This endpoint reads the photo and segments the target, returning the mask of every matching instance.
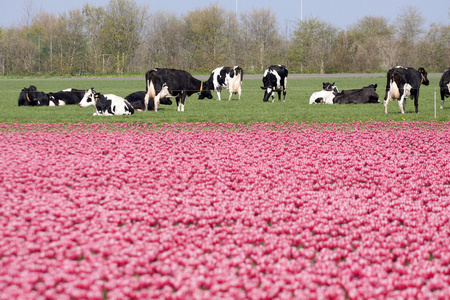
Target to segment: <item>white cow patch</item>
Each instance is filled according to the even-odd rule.
[[[329,104],[333,104],[333,100],[335,97],[335,95],[333,91],[329,91],[321,90],[323,91],[315,92],[311,95],[309,104],[314,104],[316,103],[316,99],[321,98],[322,98],[322,102],[320,103]]]
[[[400,97],[400,92],[396,82],[392,80],[391,79],[390,85],[390,89],[389,94],[390,92],[390,98],[393,99],[399,99]]]

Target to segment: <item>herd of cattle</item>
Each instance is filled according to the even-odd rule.
[[[195,78],[185,71],[165,68],[158,68],[148,71],[145,76],[146,84],[146,91],[135,92],[123,98],[112,94],[99,94],[92,88],[86,90],[68,89],[53,93],[38,92],[35,86],[22,89],[19,96],[18,105],[33,106],[56,106],[77,104],[81,107],[94,106],[96,110],[94,115],[126,115],[133,114],[135,110],[152,110],[157,111],[159,104],[172,105],[170,98],[175,98],[178,111],[184,111],[186,98],[197,92],[199,99],[213,99],[211,91],[216,92],[218,100],[222,100],[220,94],[223,89],[229,89],[229,101],[233,94],[237,94],[240,101],[242,88],[243,70],[238,66],[232,67],[220,67],[213,70],[208,80],[203,82]],[[422,84],[429,85],[425,68],[413,69],[415,68],[397,66],[387,72],[387,80],[384,101],[386,115],[388,103],[393,99],[397,99],[401,113],[404,114],[406,98],[411,98],[414,102],[416,114],[418,110],[419,89]],[[347,90],[339,92],[334,83],[325,82],[321,91],[315,92],[310,97],[309,104],[320,104],[379,103],[379,97],[376,92],[377,84],[371,84],[360,89]],[[285,102],[288,71],[287,67],[280,65],[274,65],[265,70],[262,80],[264,93],[263,101],[268,103],[270,96],[273,100],[276,91],[281,102],[281,91]],[[450,97],[450,68],[443,73],[440,82],[441,108],[442,110],[445,98]]]

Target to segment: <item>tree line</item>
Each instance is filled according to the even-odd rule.
[[[417,67],[422,66],[429,71],[441,72],[450,66],[450,25],[433,23],[425,29],[425,20],[418,8],[408,6],[399,11],[398,17],[391,21],[383,17],[365,16],[345,30],[317,18],[294,21],[292,32],[277,23],[277,16],[268,8],[257,8],[239,15],[223,8],[217,3],[179,15],[163,11],[152,12],[149,7],[137,4],[132,0],[111,0],[105,7],[97,7],[87,3],[81,9],[74,9],[57,15],[43,11],[35,13],[29,5],[24,10],[23,23],[9,27],[0,27],[0,75],[30,75],[39,74],[62,75],[105,74],[143,74],[150,68],[167,67],[207,73],[219,66],[240,65],[246,73],[259,73],[272,64],[285,64],[292,73],[382,72],[396,65]]]

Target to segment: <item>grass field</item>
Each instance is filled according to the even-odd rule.
[[[374,83],[378,84],[377,91],[383,103],[385,84],[385,77],[361,78],[357,77],[345,78],[332,78],[288,79],[287,102],[264,103],[262,100],[264,92],[260,89],[261,79],[244,79],[241,102],[237,100],[237,95],[230,100],[216,101],[215,92],[213,100],[197,100],[197,95],[193,95],[187,99],[184,113],[177,112],[175,104],[168,106],[161,105],[158,112],[137,112],[131,116],[97,117],[92,116],[94,109],[75,106],[51,107],[17,107],[18,96],[22,88],[31,85],[36,85],[39,91],[54,92],[68,88],[84,89],[94,87],[98,92],[116,94],[123,97],[133,92],[145,89],[144,78],[128,79],[63,79],[41,80],[36,79],[18,80],[0,80],[0,122],[15,123],[65,123],[130,122],[173,123],[186,122],[219,122],[228,123],[273,122],[300,122],[309,121],[332,122],[363,121],[373,120],[378,121],[450,121],[450,104],[442,110],[439,109],[439,93],[437,97],[437,117],[434,119],[434,89],[438,87],[439,77],[429,77],[430,86],[421,86],[419,104],[419,114],[415,114],[413,102],[408,98],[405,115],[400,114],[397,101],[390,103],[388,109],[389,114],[385,116],[383,104],[345,105],[309,105],[309,97],[315,91],[321,90],[323,81],[335,82],[340,91],[350,89],[358,88]],[[228,99],[228,91],[222,91],[222,99]]]

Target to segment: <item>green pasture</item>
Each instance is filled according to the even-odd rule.
[[[261,79],[249,79],[244,77],[241,101],[235,95],[228,101],[228,90],[222,91],[222,101],[217,101],[215,93],[213,99],[198,100],[196,93],[187,99],[184,112],[177,112],[176,103],[170,106],[160,105],[158,112],[151,111],[145,112],[139,111],[130,116],[93,116],[94,107],[82,108],[76,105],[56,107],[18,107],[17,102],[21,89],[30,85],[35,85],[39,91],[54,92],[68,88],[84,89],[94,87],[98,92],[115,94],[124,97],[133,92],[145,89],[145,78],[77,79],[16,79],[0,80],[0,122],[15,123],[68,123],[125,122],[147,122],[158,123],[193,122],[221,122],[239,123],[262,122],[293,122],[312,121],[329,122],[366,121],[370,120],[379,121],[450,121],[450,98],[443,110],[439,109],[440,99],[438,87],[439,77],[429,77],[430,86],[421,86],[419,104],[419,114],[414,113],[414,106],[412,101],[408,98],[405,114],[401,116],[397,101],[391,102],[388,107],[388,115],[384,114],[383,102],[386,79],[381,77],[319,78],[298,79],[288,78],[287,100],[283,103],[278,101],[265,103],[262,100],[264,92],[260,89]],[[381,103],[377,104],[317,105],[310,105],[309,100],[311,93],[321,90],[323,81],[335,82],[340,91],[357,88],[371,84],[379,84],[377,89]],[[434,119],[434,91],[437,87],[437,115]]]

